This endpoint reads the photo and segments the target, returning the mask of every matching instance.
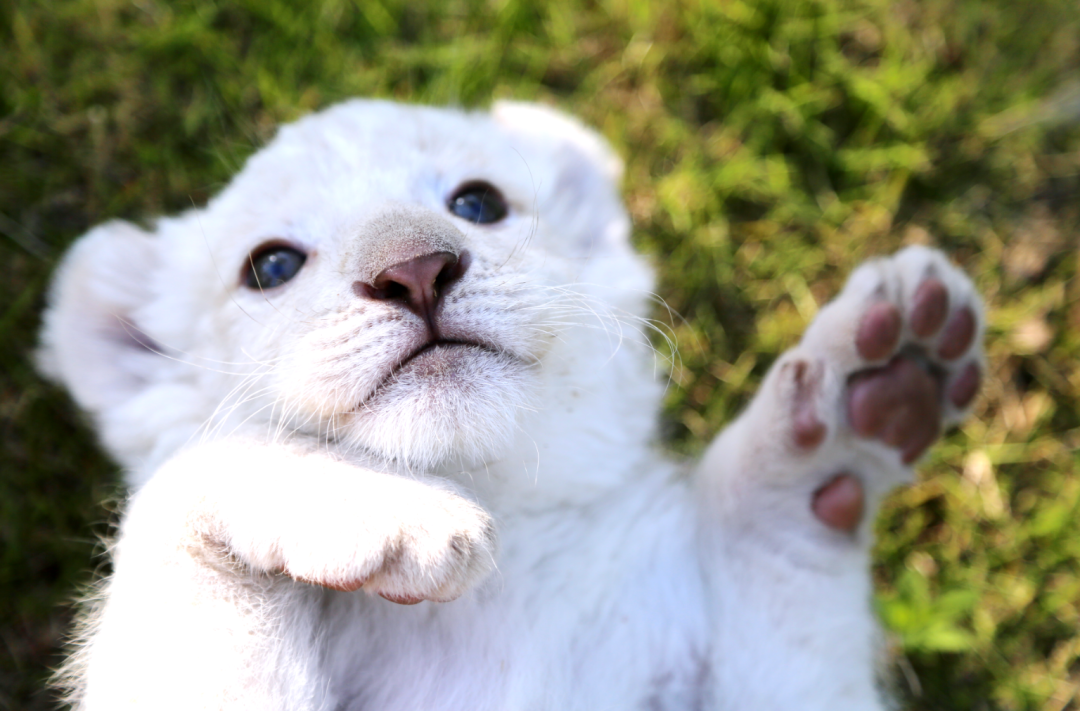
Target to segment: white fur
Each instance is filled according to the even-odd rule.
[[[700,466],[687,473],[656,451],[655,419],[661,393],[646,332],[651,274],[628,244],[629,223],[615,191],[621,165],[600,138],[570,119],[534,105],[499,104],[489,116],[353,100],[285,127],[206,208],[156,222],[152,234],[119,222],[97,228],[73,249],[59,272],[43,334],[42,364],[95,418],[105,446],[125,465],[134,491],[114,553],[115,568],[67,671],[78,709],[723,709],[878,709],[868,568],[869,522],[849,536],[824,527],[810,512],[811,493],[841,468],[859,475],[873,503],[911,475],[893,449],[853,437],[844,420],[846,376],[865,366],[853,349],[853,330],[868,303],[886,297],[902,308],[927,270],[935,270],[951,290],[953,306],[981,307],[967,279],[934,251],[914,249],[863,267],[792,352],[780,358],[749,410],[716,441]],[[390,368],[425,342],[423,320],[396,304],[361,299],[352,286],[389,247],[372,234],[421,221],[473,256],[468,273],[446,293],[439,329],[486,345],[431,358],[386,380]],[[288,240],[310,253],[297,278],[265,293],[240,285],[250,251],[270,239]],[[829,437],[813,454],[791,446],[792,363],[810,371]],[[483,178],[504,192],[512,211],[502,223],[474,226],[446,213],[446,200],[458,184]],[[378,597],[428,600],[407,607]]]

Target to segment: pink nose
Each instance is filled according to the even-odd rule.
[[[354,283],[354,292],[363,297],[381,301],[397,301],[425,320],[434,335],[436,329],[434,319],[441,301],[442,294],[448,286],[462,277],[468,266],[468,255],[464,252],[459,256],[449,252],[442,251],[416,257],[389,267],[380,272],[370,283],[358,282]]]

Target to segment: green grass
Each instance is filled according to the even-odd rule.
[[[675,450],[694,452],[744,405],[777,353],[789,346],[858,260],[918,241],[942,246],[970,271],[987,299],[990,317],[988,382],[974,419],[940,444],[922,467],[920,483],[893,496],[880,519],[875,574],[880,608],[897,658],[897,687],[910,709],[1080,710],[1080,248],[1080,6],[1073,0],[783,0],[645,3],[639,0],[528,2],[306,1],[8,0],[0,10],[0,377],[0,709],[44,709],[51,703],[40,687],[69,616],[64,603],[102,562],[95,541],[116,515],[100,503],[116,495],[115,474],[65,395],[40,381],[28,364],[48,274],[67,245],[91,225],[115,216],[136,219],[203,203],[282,122],[354,94],[479,107],[503,97],[550,102],[597,126],[627,160],[625,191],[639,245],[661,268],[660,294],[686,319],[672,322],[682,352],[666,410],[666,431]]]

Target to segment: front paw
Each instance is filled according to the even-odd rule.
[[[983,367],[982,334],[984,323],[982,304],[969,278],[937,251],[913,246],[889,258],[873,261],[857,269],[838,298],[828,305],[810,328],[798,350],[812,358],[822,358],[843,386],[838,402],[814,404],[831,410],[838,427],[849,427],[857,436],[878,442],[897,451],[904,465],[912,463],[935,441],[943,426],[959,422],[967,413],[979,388]]]
[[[853,274],[841,294],[821,311],[798,346],[780,360],[764,386],[771,392],[755,421],[767,421],[782,434],[784,457],[793,472],[810,471],[817,482],[812,506],[818,519],[835,529],[853,531],[863,516],[865,487],[881,492],[909,476],[910,466],[937,439],[944,426],[958,422],[968,413],[977,393],[984,368],[981,342],[984,323],[982,304],[969,278],[934,250],[913,246],[891,257],[866,263]]]
[[[406,490],[392,500],[360,502],[354,507],[346,500],[329,505],[320,520],[309,521],[303,529],[294,527],[280,538],[281,571],[297,580],[342,591],[364,590],[401,604],[414,604],[426,600],[444,602],[457,598],[488,575],[494,567],[496,539],[492,520],[480,507],[453,493],[414,482],[400,482]]]

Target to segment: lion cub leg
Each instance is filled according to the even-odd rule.
[[[874,684],[875,626],[872,614],[868,554],[873,515],[882,497],[894,486],[912,480],[912,465],[947,426],[963,419],[977,394],[983,368],[982,335],[984,320],[981,302],[970,280],[935,250],[914,246],[887,258],[864,263],[851,277],[840,295],[822,310],[799,343],[775,363],[750,407],[711,447],[698,470],[706,551],[724,611],[719,629],[724,657],[720,694],[736,708],[879,708]],[[743,669],[741,659],[755,660],[775,659],[775,670]]]
[[[458,597],[493,569],[494,528],[488,514],[440,480],[396,476],[364,469],[313,448],[227,440],[188,449],[167,462],[130,502],[115,548],[115,565],[101,604],[89,614],[83,647],[68,667],[79,709],[240,709],[318,711],[336,708],[321,660],[328,630],[319,618],[325,588],[373,593],[395,602],[444,601]]]

